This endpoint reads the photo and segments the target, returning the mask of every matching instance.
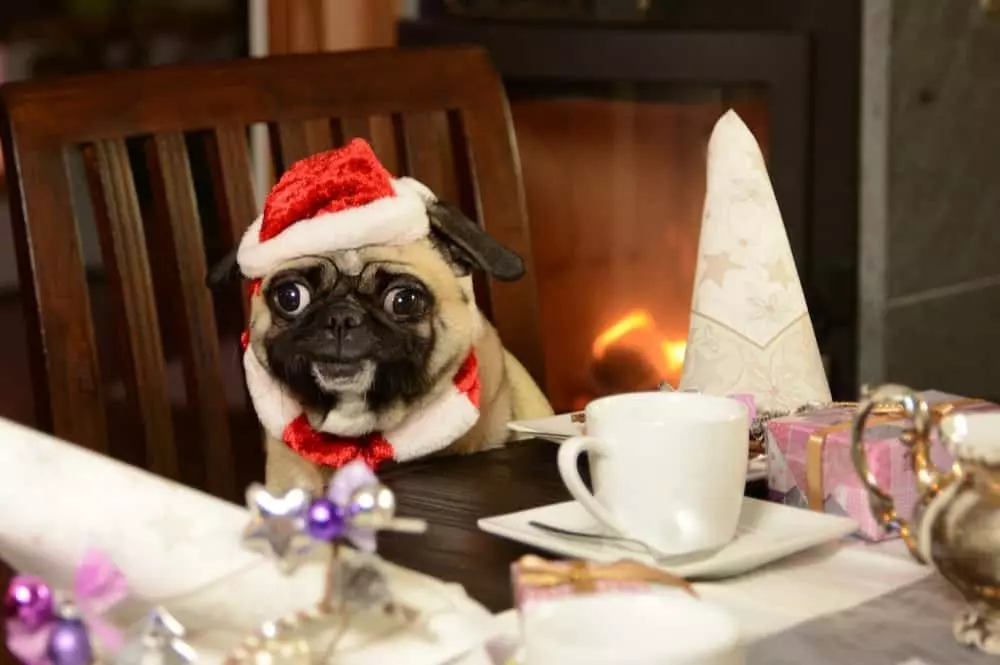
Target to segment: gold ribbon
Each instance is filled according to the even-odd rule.
[[[527,586],[534,587],[549,587],[569,584],[576,593],[595,593],[598,581],[621,581],[642,582],[682,588],[693,597],[698,597],[691,585],[683,578],[633,560],[623,559],[607,564],[599,564],[582,561],[551,562],[534,555],[524,555],[517,563],[519,581]]]
[[[806,492],[809,509],[822,512],[825,505],[825,493],[823,473],[823,452],[827,439],[831,434],[852,428],[855,413],[852,411],[848,420],[821,428],[811,433],[807,442],[806,461]],[[874,408],[866,422],[866,427],[890,423],[904,418],[906,414],[901,405],[879,405]],[[965,398],[928,405],[935,419],[940,419],[955,410],[986,403],[983,399]],[[834,405],[840,407],[857,407],[857,403],[847,403]]]

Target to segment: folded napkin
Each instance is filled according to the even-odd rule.
[[[738,393],[754,395],[759,410],[792,409],[811,401],[830,402],[830,391],[786,231],[759,146],[748,128],[734,111],[729,111],[717,122],[708,145],[707,184],[687,345],[680,388],[718,395]]]
[[[287,577],[271,562],[243,548],[240,536],[250,517],[244,509],[13,423],[0,420],[0,499],[5,510],[0,523],[0,556],[19,572],[42,576],[54,588],[71,588],[74,571],[87,550],[103,551],[126,577],[132,594],[117,619],[123,624],[140,618],[154,603],[163,605],[186,627],[190,645],[199,651],[199,663],[220,663],[226,651],[264,622],[316,604],[324,582],[325,567],[321,560],[308,561]],[[492,631],[491,614],[468,597],[462,588],[386,563],[389,585],[400,602],[424,611],[421,627],[373,631],[368,624],[350,629],[338,645],[338,662],[359,665],[392,662],[427,665],[455,662],[480,648]]]

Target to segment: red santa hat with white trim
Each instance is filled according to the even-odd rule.
[[[360,139],[354,139],[344,147],[314,155],[295,163],[282,177],[266,198],[263,215],[257,218],[246,232],[239,247],[237,260],[243,275],[250,279],[265,277],[277,264],[305,255],[372,245],[409,244],[429,234],[427,204],[436,200],[435,195],[423,184],[411,178],[393,178],[379,161],[368,144]]]
[[[238,248],[237,261],[243,275],[252,280],[252,290],[279,265],[295,258],[372,245],[405,245],[427,237],[431,229],[427,206],[437,198],[425,185],[411,178],[395,178],[383,167],[366,141],[355,139],[345,146],[300,160],[287,170],[266,198],[263,214],[247,229]],[[265,367],[244,335],[244,364],[247,386],[258,417],[266,431],[315,464],[337,468],[355,459],[364,459],[372,468],[389,459],[404,461],[442,450],[467,432],[478,421],[480,388],[477,362],[473,349],[457,371],[449,391],[421,410],[410,414],[390,432],[338,431],[325,431],[335,426],[311,423],[302,406]]]

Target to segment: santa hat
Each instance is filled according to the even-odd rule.
[[[237,254],[242,273],[256,283],[284,261],[306,255],[378,244],[407,244],[429,234],[427,203],[437,199],[427,187],[410,178],[392,178],[365,141],[356,138],[344,147],[309,157],[294,164],[282,177],[265,200],[264,212],[245,233]],[[410,413],[392,432],[372,432],[360,421],[338,422],[334,413],[314,427],[301,405],[266,369],[248,345],[248,334],[244,334],[244,369],[249,394],[261,424],[271,437],[281,441],[312,463],[337,468],[355,459],[363,459],[373,468],[387,460],[406,461],[442,450],[469,431],[479,418],[480,381],[476,356],[472,351],[458,369],[448,390],[421,409]]]
[[[393,178],[378,160],[368,143],[356,138],[344,147],[317,154],[297,162],[285,172],[266,198],[263,214],[255,220],[244,234],[238,250],[237,260],[243,275],[252,279],[263,277],[280,263],[306,255],[371,245],[408,244],[429,234],[428,203],[437,199],[426,186],[411,178]]]

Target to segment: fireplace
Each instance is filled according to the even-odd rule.
[[[549,395],[558,408],[577,409],[597,395],[656,387],[662,380],[676,385],[682,370],[705,184],[705,142],[715,120],[725,108],[713,89],[688,90],[686,98],[665,98],[654,89],[604,90],[579,85],[553,97],[542,85],[511,84],[512,114],[518,138],[529,215],[537,274]],[[766,100],[748,96],[742,105],[759,126],[766,126]]]
[[[712,126],[725,109],[735,108],[750,127],[764,151],[836,397],[855,396],[857,177],[857,3],[838,0],[763,1],[748,11],[740,0],[674,0],[642,3],[644,10],[631,17],[623,10],[615,21],[581,19],[581,3],[554,3],[575,6],[575,13],[561,21],[552,3],[506,3],[513,6],[550,5],[539,20],[498,16],[505,3],[487,2],[494,14],[475,17],[476,2],[423,3],[421,17],[400,24],[401,45],[473,43],[487,47],[505,81],[518,143],[531,228],[546,365],[546,390],[558,412],[578,408],[595,396],[677,383],[682,370],[705,184],[705,149]]]

